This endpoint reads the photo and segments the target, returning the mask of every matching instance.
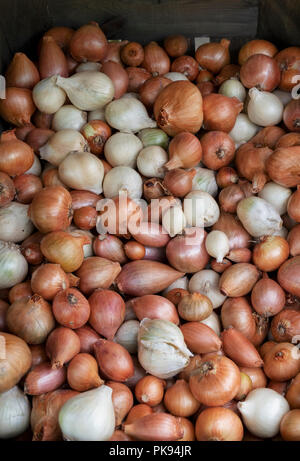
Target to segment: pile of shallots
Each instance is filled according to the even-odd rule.
[[[279,50],[267,40],[253,40],[241,47],[238,64],[231,64],[228,39],[203,44],[191,56],[189,40],[180,35],[167,37],[162,44],[107,40],[96,22],[75,30],[59,26],[48,31],[40,41],[34,63],[24,53],[16,53],[6,72],[6,99],[0,100],[0,114],[9,128],[0,138],[0,439],[47,441],[65,440],[86,441],[249,441],[266,439],[300,441],[300,168],[300,103],[296,86],[300,76],[300,46]]]

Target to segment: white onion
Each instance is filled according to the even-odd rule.
[[[277,89],[272,93],[274,94],[280,99],[284,106],[285,106],[292,100],[292,96],[290,92],[284,91]]]
[[[97,62],[91,62],[87,61],[89,62],[84,62],[80,64],[76,67],[76,73],[90,71],[98,72],[101,70],[102,66],[102,64]]]
[[[216,258],[217,263],[222,263],[225,256],[229,253],[230,249],[229,242],[227,235],[222,231],[214,230],[209,233],[206,238],[205,243],[206,249],[209,255]]]
[[[124,322],[117,332],[115,336],[114,341],[121,345],[131,354],[136,354],[138,349],[138,334],[140,323],[138,320],[129,320]]]
[[[166,74],[165,73],[164,77],[169,79],[170,80],[175,81],[188,80],[188,79],[183,73],[177,72],[170,72]]]
[[[144,176],[148,178],[154,178],[152,177],[160,178],[164,178],[165,173],[162,167],[167,163],[169,158],[167,153],[162,147],[158,146],[150,146],[141,150],[138,156],[137,161],[137,167],[140,173]]]
[[[173,206],[169,208],[168,208],[163,215],[162,219],[162,223],[163,227],[168,233],[171,237],[175,237],[176,235],[181,234],[184,229],[186,226],[186,220],[185,216],[181,207],[177,206]]]
[[[38,157],[34,153],[34,160],[33,164],[30,169],[25,172],[25,174],[32,174],[38,176],[40,176],[42,171],[42,168],[41,163]]]
[[[209,326],[219,337],[221,333],[221,323],[218,315],[213,311],[210,316],[200,322],[208,326]]]
[[[71,152],[63,161],[59,166],[59,178],[69,187],[76,190],[84,190],[100,194],[102,193],[102,184],[104,176],[104,168],[101,160],[93,154],[86,152]]]
[[[270,203],[263,199],[255,196],[251,196],[240,201],[237,207],[237,215],[247,232],[254,237],[261,237],[267,235],[272,235],[276,231],[281,229],[282,225],[282,221],[278,213]]]
[[[163,296],[166,296],[168,292],[169,292],[174,289],[178,288],[183,289],[188,291],[188,285],[189,281],[187,276],[185,276],[180,278],[167,287],[163,292]]]
[[[22,254],[19,247],[13,243],[8,243],[0,240],[0,289],[5,289],[10,288],[19,283],[23,281],[27,275],[28,271],[28,265],[26,260]]]
[[[219,282],[220,278],[219,274],[212,270],[206,269],[193,275],[190,280],[189,287],[189,291],[192,293],[197,292],[202,294],[208,297],[211,301],[213,305],[214,309],[221,306],[227,298],[219,291]]]
[[[196,170],[196,174],[193,179],[192,188],[193,191],[198,190],[206,192],[212,196],[214,197],[217,196],[218,192],[218,186],[216,180],[216,175],[214,171],[206,168],[198,167],[193,168]]]
[[[40,112],[47,114],[53,114],[57,112],[64,104],[66,100],[66,93],[60,88],[56,87],[56,78],[55,76],[40,81],[34,88],[32,94],[33,100],[36,106]]]
[[[143,149],[143,145],[141,141],[138,137],[131,133],[120,133],[120,132],[111,136],[107,141],[104,148],[104,153],[107,160],[111,166],[127,166],[132,168],[136,168],[137,159],[139,152]]]
[[[254,137],[257,132],[259,131],[259,127],[250,121],[248,116],[243,113],[237,116],[235,124],[229,135],[234,141],[236,143],[236,147],[238,147],[242,144],[247,142]]]
[[[59,413],[59,424],[62,432],[65,439],[71,441],[108,441],[112,435],[115,429],[115,416],[112,398],[112,389],[107,386],[103,385],[88,392],[83,392],[70,399],[64,404]]]
[[[99,72],[88,71],[75,74],[69,78],[65,78],[58,76],[56,81],[56,85],[64,90],[67,94],[72,104],[76,106],[79,109],[86,111],[91,111],[100,109],[109,103],[114,98],[114,86],[112,81],[106,74]]]
[[[231,78],[222,83],[222,84],[219,89],[219,93],[231,98],[234,97],[238,98],[241,102],[244,102],[246,98],[247,93],[245,88],[240,81],[235,78]]]
[[[140,97],[141,96],[137,93],[133,92],[127,92],[129,93],[125,93],[122,97],[123,98],[128,98],[139,99]]]
[[[120,190],[124,191],[126,190],[129,198],[134,199],[139,199],[142,197],[143,189],[143,182],[141,177],[139,173],[132,168],[124,166],[120,166],[112,169],[106,174],[104,179],[103,186],[103,191],[106,198],[113,198],[118,196]]]
[[[28,215],[29,205],[22,204],[17,202],[10,202],[10,203],[0,208],[0,240],[17,243],[22,241],[29,237],[33,231],[34,227]]]
[[[107,105],[105,113],[105,117],[109,125],[114,128],[120,131],[129,132],[135,133],[145,128],[153,128],[157,126],[155,121],[149,118],[147,111],[144,105],[138,100],[134,98],[130,98],[126,97],[114,101]]]
[[[72,105],[65,105],[58,110],[54,116],[52,123],[52,129],[55,131],[59,131],[69,129],[80,131],[87,122],[87,113],[78,109]]]
[[[292,190],[273,182],[268,182],[259,193],[258,196],[266,201],[272,205],[277,212],[281,215],[285,214],[287,211],[287,206],[289,198],[292,194]]]
[[[59,166],[69,153],[75,151],[88,151],[89,148],[86,140],[81,133],[75,130],[68,129],[59,131],[51,136],[47,143],[40,150],[40,157],[55,166]]]
[[[275,236],[279,236],[285,239],[287,238],[289,231],[284,227],[283,227],[279,230],[276,231],[271,235]]]
[[[193,355],[188,349],[184,341],[183,335],[180,329],[174,323],[160,319],[151,320],[146,318],[142,320],[138,335],[138,358],[141,365],[148,373],[162,379],[167,379],[176,375],[180,372],[188,365],[189,359]]]
[[[219,207],[217,203],[213,197],[206,192],[197,190],[191,192],[185,197],[184,202],[184,213],[187,220],[188,225],[195,227],[210,227],[218,221],[220,213]]]
[[[287,400],[280,394],[272,389],[266,388],[259,388],[251,391],[247,396],[245,401],[238,403],[238,408],[242,416],[244,423],[249,431],[255,436],[263,438],[270,438],[275,436],[279,431],[281,421],[283,417],[290,409]]]
[[[88,113],[88,122],[95,120],[98,120],[106,122],[105,115],[105,105],[103,108],[95,110]]]
[[[9,390],[0,394],[0,439],[7,439],[17,437],[25,432],[29,426],[30,422],[31,407],[27,396],[16,386]]]
[[[249,91],[250,100],[248,104],[248,115],[250,120],[257,125],[265,127],[279,124],[282,120],[284,106],[278,97],[272,93],[264,91],[261,91],[256,88],[251,88]]]

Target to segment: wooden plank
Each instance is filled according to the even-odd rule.
[[[259,16],[258,35],[275,42],[275,43],[281,47],[293,46],[300,46],[300,30],[299,26],[300,20],[300,4],[299,0],[261,0],[261,4]]]

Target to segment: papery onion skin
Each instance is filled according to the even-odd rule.
[[[29,299],[24,297],[14,302],[10,307],[7,313],[7,324],[10,331],[14,334],[16,334],[23,339],[29,344],[42,344],[46,339],[48,335],[55,327],[55,323],[50,304],[44,300],[41,296],[35,294]]]
[[[53,300],[55,296],[60,290],[64,290],[69,288],[69,281],[67,276],[59,264],[45,264],[40,266],[33,272],[31,281],[31,285],[33,292],[38,294],[47,300]]]
[[[265,171],[265,166],[266,162],[273,152],[269,147],[257,147],[251,142],[242,145],[237,151],[235,162],[240,176],[244,177],[253,183],[253,192],[256,193],[261,191],[266,182],[268,177]]]
[[[190,228],[186,235],[178,235],[167,244],[166,253],[168,260],[172,267],[181,272],[188,273],[195,273],[205,268],[210,259],[205,246],[205,241],[207,234],[203,229],[197,228]]]
[[[16,197],[18,202],[25,204],[31,203],[35,195],[42,190],[43,186],[40,178],[34,175],[28,174],[17,176],[14,180],[14,185],[16,189]]]
[[[68,327],[72,329],[77,329],[85,325],[89,319],[90,313],[90,307],[88,302],[86,298],[75,288],[70,288],[65,290],[58,292],[53,301],[52,309],[55,317],[58,323],[63,326]]]
[[[80,349],[80,341],[78,336],[72,329],[64,327],[58,327],[50,333],[47,339],[46,346],[46,352],[51,361],[52,368],[57,369],[62,368],[64,364],[68,362],[79,353]]]
[[[66,401],[75,396],[79,393],[71,390],[63,390],[59,389],[59,390],[48,393],[44,395],[33,397],[33,405],[31,417],[31,425],[33,433],[33,441],[61,441],[63,437],[58,422],[58,413]]]
[[[54,27],[48,30],[44,35],[45,36],[49,36],[53,37],[56,42],[63,50],[67,51],[72,37],[73,36],[75,31],[71,28],[67,27],[60,26],[62,27]]]
[[[248,375],[250,378],[252,382],[252,389],[261,388],[265,388],[267,385],[267,378],[262,368],[242,367],[240,367],[240,371]]]
[[[250,56],[246,62],[242,66],[240,71],[240,75],[241,81],[246,88],[256,87],[259,89],[266,91],[273,91],[279,84],[281,75],[279,67],[276,60],[264,54],[255,54]]]
[[[22,127],[30,123],[31,116],[32,116],[36,109],[32,98],[32,94],[31,90],[24,88],[20,88],[10,87],[6,89],[6,99],[0,99],[0,115],[5,121],[18,127]]]
[[[78,62],[85,62],[89,61],[94,62],[98,62],[105,58],[108,51],[108,43],[104,34],[99,26],[96,22],[92,22],[89,24],[85,25],[80,28],[74,33],[70,42],[70,52],[73,58]]]
[[[115,99],[119,98],[125,94],[128,88],[129,83],[129,79],[128,74],[121,64],[109,61],[102,65],[101,72],[105,73],[112,81],[114,85],[115,89]]]
[[[210,169],[217,170],[228,165],[233,160],[235,152],[235,146],[234,142],[227,133],[219,131],[211,131],[205,134],[201,139],[201,143],[203,151],[203,157],[202,161],[205,166]]]
[[[80,279],[80,290],[85,294],[91,294],[95,289],[99,288],[108,289],[114,281],[121,271],[121,267],[119,263],[113,262],[107,259],[94,256],[96,257],[90,257],[85,259],[79,270],[77,271],[77,275]]]
[[[101,340],[94,344],[94,352],[101,372],[109,379],[120,382],[124,382],[130,378],[134,375],[134,367],[132,359],[130,355],[126,349],[122,346],[118,344],[111,341]]]
[[[145,81],[145,82],[141,87],[139,91],[140,97],[141,102],[147,107],[147,109],[151,110],[154,104],[157,97],[160,93],[162,89],[169,85],[172,81],[167,78],[158,76],[157,77],[153,77]]]
[[[201,404],[195,398],[190,391],[188,383],[184,380],[177,380],[175,384],[168,388],[165,394],[164,399],[164,404],[169,412],[175,416],[184,417],[189,417],[197,412]]]
[[[237,183],[238,181],[238,176],[236,172],[233,168],[229,167],[222,167],[219,171],[216,178],[217,183],[220,188],[224,188]]]
[[[170,69],[170,60],[164,49],[159,46],[156,42],[151,42],[144,47],[144,58],[142,66],[154,76],[166,74]]]
[[[252,343],[239,331],[232,327],[223,331],[221,336],[223,343],[223,347],[225,354],[231,358],[237,365],[244,367],[252,367],[257,368],[261,367],[264,363],[256,349]]]
[[[5,75],[7,87],[12,87],[32,89],[40,80],[40,76],[38,71],[36,67],[32,61],[23,53],[16,53],[7,70]]]
[[[220,217],[216,224],[215,223],[212,230],[219,230],[225,233],[229,239],[229,243],[230,249],[249,248],[250,244],[251,237],[238,220],[232,215],[228,213],[221,212]]]
[[[249,57],[258,54],[263,54],[272,58],[278,53],[278,50],[274,44],[266,40],[256,39],[257,40],[252,40],[243,45],[240,50],[238,59],[241,66],[246,62]]]
[[[202,97],[196,86],[187,81],[178,81],[172,83],[162,90],[155,102],[154,107],[154,114],[158,124],[168,135],[173,136],[183,131],[188,131],[195,134],[200,129],[203,120],[202,101]]]
[[[132,67],[136,67],[141,65],[144,59],[144,50],[141,44],[140,44],[136,42],[128,42],[121,50],[120,55],[122,60],[127,66]]]
[[[126,294],[134,296],[141,296],[160,292],[166,288],[173,282],[184,275],[184,273],[179,272],[164,264],[145,260],[146,261],[137,261],[131,262],[125,265],[122,270],[116,281],[120,291]]]
[[[67,373],[64,367],[56,369],[53,369],[50,363],[45,362],[38,365],[31,370],[26,377],[24,387],[24,392],[29,395],[41,395],[46,393],[51,392],[61,387],[65,382]]]
[[[42,79],[48,78],[53,76],[60,75],[63,77],[69,77],[67,62],[65,55],[56,42],[53,37],[49,36],[44,36],[41,41],[41,45],[39,53],[39,70],[41,78]]]
[[[277,344],[270,350],[266,354],[264,358],[264,371],[268,378],[272,380],[280,382],[287,381],[296,376],[300,371],[300,353],[298,348],[290,343],[284,343]]]
[[[203,99],[204,127],[206,130],[223,131],[229,133],[233,128],[237,118],[238,114],[242,111],[243,107],[243,103],[236,98],[229,98],[226,96],[219,94],[210,94]]]
[[[206,359],[201,359],[194,371],[191,374],[189,381],[190,388],[195,398],[205,405],[210,406],[222,406],[234,398],[239,389],[241,380],[240,376],[240,372],[237,366],[233,361],[226,357],[218,355],[212,355]]]
[[[300,324],[300,312],[292,309],[286,309],[286,308],[280,312],[272,319],[271,328],[271,332],[274,338],[278,342],[293,342],[293,338],[295,337],[297,341],[297,336],[299,332]]]
[[[99,341],[100,337],[90,326],[86,325],[82,327],[75,330],[76,334],[79,336],[80,342],[80,352],[82,353],[86,353],[93,354],[93,345],[98,341]]]
[[[252,310],[250,305],[245,297],[237,297],[235,298],[228,298],[224,303],[222,307],[221,314],[222,323],[224,328],[228,328],[231,326],[241,332],[247,339],[251,340],[255,333],[256,329],[255,321],[252,315]]]
[[[299,188],[293,193],[288,202],[287,209],[288,214],[290,218],[299,223],[300,221],[300,215],[299,211],[300,205],[299,199],[300,195],[300,186],[298,186]]]
[[[283,308],[286,301],[285,294],[281,287],[274,280],[267,278],[263,278],[257,282],[253,289],[251,293],[251,301],[254,308],[258,314],[268,317],[273,316],[280,312]]]
[[[67,190],[59,185],[45,188],[35,196],[29,210],[30,217],[36,227],[43,233],[62,230],[66,229],[72,221],[73,214],[72,205],[72,200],[71,196]]]
[[[234,265],[229,267],[222,275],[220,281],[220,288],[221,292],[227,296],[234,297],[244,296],[250,292],[260,276],[259,272],[255,266],[251,264],[247,263],[238,263]]]
[[[166,413],[160,413],[156,414],[152,414],[148,415],[129,424],[125,423],[124,428],[125,433],[132,436],[137,440],[150,441],[158,441],[162,440],[167,441],[175,441],[180,439],[184,434],[178,418]]]
[[[119,262],[117,263],[124,264],[127,260],[123,246],[123,242],[117,237],[113,235],[107,234],[105,235],[101,235],[96,238],[94,242],[93,247],[95,255],[104,258],[108,259],[114,262]]]
[[[296,256],[300,255],[300,226],[299,224],[295,226],[290,230],[290,231],[287,238],[287,243],[288,241],[291,256]]]
[[[255,245],[253,252],[253,261],[256,266],[261,270],[267,272],[273,271],[279,268],[289,256],[289,246],[285,239],[279,236],[266,236],[261,239],[261,241]]]
[[[296,46],[293,47],[289,47],[282,50],[274,57],[279,64],[280,68],[282,71],[281,81],[279,87],[282,91],[291,91],[295,85],[295,79],[299,73],[300,67],[300,48]]]
[[[300,432],[299,428],[300,416],[300,410],[295,409],[285,414],[281,421],[280,426],[280,433],[284,441],[300,441]]]
[[[6,205],[12,201],[15,195],[15,190],[14,183],[10,177],[9,176],[9,175],[4,172],[0,171],[0,206],[4,206]]]
[[[294,379],[291,382],[289,386],[286,394],[286,398],[288,401],[292,409],[300,409],[300,395],[299,391],[300,379],[300,373],[298,373]]]
[[[138,319],[141,321],[145,318],[154,319],[161,319],[170,321],[177,325],[179,324],[179,319],[176,308],[172,302],[168,300],[161,296],[155,295],[145,295],[140,297],[134,298],[128,302],[133,309]]]
[[[279,283],[283,289],[296,296],[300,296],[300,256],[296,256],[283,263],[279,270],[277,275]]]
[[[84,392],[97,387],[101,386],[105,382],[98,376],[98,366],[97,362],[94,357],[89,354],[84,353],[80,353],[74,357],[68,365],[67,374],[68,383],[73,390],[80,392]]]
[[[176,58],[185,54],[188,48],[188,42],[187,38],[182,35],[171,35],[167,37],[166,37],[164,41],[164,47],[170,57]]]
[[[139,92],[142,86],[147,80],[151,78],[151,73],[146,70],[146,69],[138,67],[127,67],[126,71],[127,71],[129,79],[129,83],[128,90],[130,92]]]
[[[195,57],[201,67],[210,71],[215,74],[221,71],[222,68],[230,63],[230,55],[229,51],[230,41],[226,39],[222,39],[219,43],[212,42],[201,45],[196,51]]]
[[[273,181],[283,186],[288,187],[294,187],[299,184],[300,172],[299,164],[300,152],[300,146],[293,146],[291,147],[284,147],[276,149],[272,155],[268,158],[266,165],[266,169],[269,176]]]
[[[226,408],[220,407],[208,408],[201,412],[197,419],[195,428],[196,438],[199,441],[239,441],[243,440],[244,431],[243,429],[243,425],[239,417],[232,411]]]
[[[216,352],[221,349],[222,343],[220,339],[212,329],[206,325],[199,322],[188,322],[183,325],[180,328],[187,346],[193,353],[198,354],[206,354]]]
[[[89,302],[91,310],[89,322],[97,333],[109,340],[113,340],[114,337],[118,329],[124,321],[125,315],[125,303],[119,294],[109,290],[95,290],[93,294],[89,298]]]
[[[186,76],[190,81],[194,81],[196,78],[199,72],[199,65],[195,59],[190,56],[184,55],[183,56],[177,57],[173,62],[171,68],[171,72],[179,72]]]
[[[66,232],[59,231],[49,233],[41,240],[41,251],[48,261],[52,263],[60,264],[63,270],[70,273],[79,269],[83,262],[84,256],[83,245],[90,242],[87,240],[86,242],[84,237],[76,237]]]
[[[1,357],[0,362],[1,366],[0,389],[0,393],[5,392],[15,386],[30,368],[32,361],[31,351],[26,343],[20,338],[14,335],[2,332],[0,334],[1,341],[4,342],[6,355],[5,358]]]
[[[2,132],[0,140],[0,166],[1,172],[8,174],[10,176],[15,176],[20,175],[24,173],[33,166],[34,158],[34,154],[32,148],[24,142],[17,139],[15,135],[15,130]]]
[[[191,168],[199,164],[202,158],[202,147],[200,142],[197,137],[191,133],[185,132],[177,133],[172,140],[169,145],[169,154],[170,158],[169,162],[163,166],[168,170],[179,168]]]

